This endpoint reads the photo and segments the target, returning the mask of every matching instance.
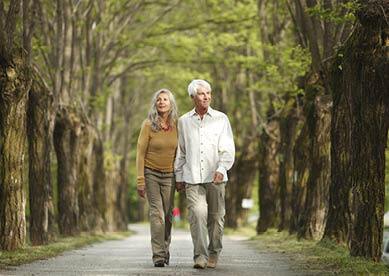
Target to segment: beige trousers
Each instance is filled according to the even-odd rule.
[[[194,246],[194,261],[206,262],[209,256],[218,257],[222,249],[222,239],[224,226],[225,204],[225,188],[226,182],[218,184],[211,183],[197,184],[186,184],[186,193],[189,211],[188,216],[193,244]]]
[[[164,173],[145,168],[145,180],[147,197],[149,205],[149,214],[152,250],[153,256],[152,255],[153,262],[162,261],[169,258],[169,249],[171,238],[172,216],[172,211],[174,200],[175,182],[173,173]]]

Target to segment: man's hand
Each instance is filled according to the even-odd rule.
[[[137,189],[138,194],[141,198],[145,198],[145,186],[138,186]]]
[[[177,192],[180,192],[185,191],[185,183],[183,182],[176,182],[176,188]]]
[[[223,182],[223,178],[224,178],[222,173],[218,172],[215,172],[214,176],[213,181],[215,184],[219,184]]]

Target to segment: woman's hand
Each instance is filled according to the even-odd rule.
[[[145,198],[145,186],[138,186],[137,189],[138,194],[141,198]]]
[[[223,182],[223,174],[219,172],[215,172],[214,176],[213,181],[215,184],[219,184]]]

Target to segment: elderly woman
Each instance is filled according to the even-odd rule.
[[[173,94],[168,89],[161,89],[154,94],[147,119],[143,122],[140,133],[138,138],[136,163],[137,167],[137,190],[140,197],[144,198],[146,192],[149,205],[150,228],[151,232],[152,258],[155,267],[164,267],[165,264],[169,265],[169,248],[171,237],[172,215],[172,210],[174,198],[175,182],[173,173],[174,169],[174,162],[178,140],[176,124],[177,120],[177,109]]]

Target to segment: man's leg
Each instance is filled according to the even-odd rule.
[[[209,242],[208,248],[210,260],[214,263],[215,268],[217,260],[222,248],[222,241],[224,225],[225,205],[225,187],[226,183],[224,181],[223,183],[217,184],[211,183],[207,184],[207,191],[208,213],[207,224],[208,228]],[[209,261],[209,266],[212,267]]]
[[[169,264],[170,253],[169,252],[169,248],[171,240],[172,217],[172,212],[174,199],[175,185],[174,186],[175,180],[172,173],[170,176],[170,174],[165,176],[162,180],[161,185],[161,191],[163,207],[165,218],[165,264]]]
[[[153,255],[152,258],[154,263],[161,261],[165,262],[165,222],[163,206],[160,185],[160,179],[157,173],[145,169],[145,178],[147,197],[149,205],[150,230],[151,234],[151,242]]]
[[[198,184],[196,185],[186,184],[186,193],[188,205],[188,218],[190,225],[191,234],[194,247],[194,258],[195,264],[200,264],[205,266],[208,258],[207,241],[207,212],[206,191],[205,184]]]

